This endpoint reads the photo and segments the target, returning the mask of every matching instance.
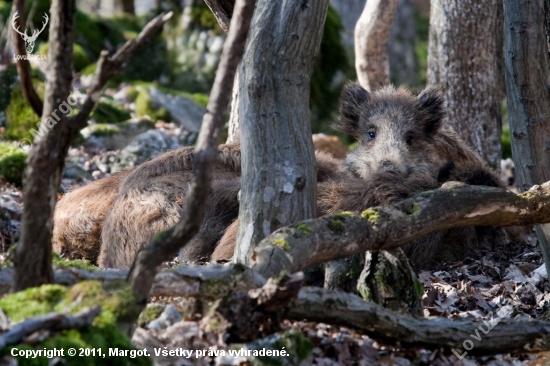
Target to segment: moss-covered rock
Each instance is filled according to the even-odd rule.
[[[29,105],[22,92],[20,84],[17,84],[12,90],[10,102],[6,110],[6,116],[7,128],[4,137],[10,140],[18,141],[25,138],[31,140],[34,138],[29,132],[31,129],[35,129],[40,120],[40,118]],[[39,96],[43,99],[45,87],[43,82],[33,77],[33,84]]]
[[[153,103],[149,94],[146,88],[142,87],[135,88],[138,92],[135,102],[136,107],[135,112],[137,116],[143,116],[141,117],[149,116],[153,121],[162,120],[166,121],[170,121],[171,118],[169,113],[166,109],[162,108],[156,108]]]
[[[8,182],[16,184],[20,186],[22,183],[22,178],[26,165],[26,161],[28,154],[20,149],[16,146],[8,143],[0,143],[0,175],[4,176]]]
[[[91,117],[96,123],[101,124],[110,124],[117,123],[129,120],[131,117],[130,113],[121,104],[110,97],[102,96],[93,112],[92,111]]]
[[[80,259],[76,260],[69,260],[62,258],[58,253],[52,253],[52,265],[56,267],[73,268],[82,269],[90,271],[100,270],[98,267],[92,265],[89,261]]]
[[[86,67],[92,63],[88,54],[83,47],[75,43],[73,46],[73,67],[76,72],[79,72]],[[47,55],[49,48],[49,43],[42,43],[36,52],[36,54],[43,55]]]
[[[0,300],[0,306],[6,313],[11,321],[21,321],[28,317],[42,315],[54,311],[76,313],[84,308],[100,305],[102,310],[100,315],[93,321],[92,325],[78,330],[67,330],[58,332],[45,340],[32,345],[25,344],[8,347],[2,350],[0,354],[5,355],[10,354],[11,348],[26,349],[65,349],[64,364],[69,365],[151,365],[151,359],[144,357],[131,358],[110,356],[108,348],[117,348],[121,350],[133,350],[134,348],[119,325],[127,323],[136,316],[139,309],[136,305],[130,288],[124,283],[107,286],[95,281],[86,281],[69,288],[59,285],[46,285],[9,295]],[[80,348],[96,349],[101,348],[102,355],[79,356],[78,352],[76,356],[68,356],[66,351],[70,348],[75,348],[77,352]],[[33,359],[18,358],[19,365],[48,365],[50,360],[44,356]]]

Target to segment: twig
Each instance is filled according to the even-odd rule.
[[[206,5],[208,6],[214,15],[220,26],[225,33],[228,33],[232,15],[235,4],[235,0],[205,0]]]
[[[38,331],[45,330],[60,331],[58,330],[81,328],[91,324],[94,319],[100,314],[101,310],[100,306],[96,306],[92,308],[86,308],[74,315],[55,313],[51,313],[43,316],[39,316],[27,319],[22,322],[17,324],[5,333],[0,335],[0,350],[9,345],[19,344],[25,337]]]
[[[32,83],[30,64],[28,60],[19,58],[16,61],[17,71],[20,78],[20,83],[23,95],[35,113],[40,117],[42,116],[43,106],[43,102],[38,95],[37,92]],[[25,0],[15,0],[12,9],[12,14],[18,13],[21,16],[13,21],[25,27],[24,17],[25,11]],[[26,55],[27,53],[23,38],[14,34],[13,37],[15,49],[17,55]],[[6,27],[8,26],[6,21]]]
[[[234,12],[228,37],[225,44],[213,87],[207,107],[207,112],[203,119],[195,152],[194,175],[184,211],[179,222],[172,228],[160,234],[147,246],[140,251],[129,274],[129,280],[137,300],[139,304],[145,305],[155,276],[157,266],[173,257],[181,247],[187,243],[198,231],[203,219],[206,199],[210,195],[211,187],[211,181],[217,153],[217,147],[225,113],[231,96],[231,90],[237,67],[243,55],[249,28],[256,0],[238,0]]]

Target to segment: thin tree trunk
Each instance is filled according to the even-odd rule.
[[[385,85],[390,84],[389,63],[387,51],[387,43],[392,25],[396,12],[398,0],[368,0],[362,13],[357,23],[355,30],[355,49],[356,59],[355,64],[359,82],[363,87],[369,91],[373,91]]]
[[[416,33],[415,29],[414,8],[411,0],[399,0],[395,17],[390,33],[387,49],[389,60],[390,73],[392,82],[398,85],[417,86],[419,83],[419,64],[415,49]]]
[[[239,76],[237,72],[234,83],[232,91],[232,97],[230,117],[229,122],[227,144],[240,142],[240,131],[239,108]]]
[[[526,1],[520,0],[505,0],[506,48],[505,68],[508,105],[513,157],[517,179],[521,190],[524,191],[536,184],[540,184],[550,179],[550,96],[548,92],[548,83],[550,76],[550,64],[545,29],[545,0]],[[548,273],[550,273],[550,224],[536,226],[537,237],[539,241]]]
[[[476,150],[486,162],[495,168],[499,167],[501,156],[501,140],[502,66],[502,2],[498,0],[480,0],[476,2],[449,0],[433,0],[431,6],[429,54],[428,59],[428,84],[439,84],[446,97],[447,116],[445,122],[446,126],[456,131],[466,143]]]
[[[23,212],[21,226],[21,240],[15,255],[15,265],[16,271],[14,285],[15,291],[52,282],[53,278],[51,259],[53,222],[52,217],[57,198],[57,191],[60,184],[64,161],[70,142],[67,115],[60,111],[60,104],[66,101],[70,91],[72,76],[72,68],[66,65],[72,65],[72,55],[74,28],[75,0],[54,0],[52,3],[49,36],[49,65],[47,73],[45,99],[41,122],[49,127],[53,124],[46,136],[35,142],[30,151],[23,192],[23,203],[25,208]]]
[[[311,135],[309,103],[310,81],[315,56],[318,52],[329,0],[321,0],[306,2],[299,0],[278,1],[260,0],[257,6],[245,55],[239,69],[239,83],[248,87],[239,91],[239,107],[242,154],[242,180],[238,240],[234,258],[241,263],[248,264],[256,244],[275,229],[303,219],[315,217],[316,195],[316,181],[314,152]]]

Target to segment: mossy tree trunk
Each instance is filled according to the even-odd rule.
[[[522,191],[528,190],[534,185],[550,180],[550,96],[548,92],[548,80],[550,80],[550,65],[545,26],[545,19],[549,6],[547,1],[543,0],[526,1],[520,0],[505,0],[506,55],[505,62],[507,95],[512,146],[512,152],[518,182]],[[537,237],[541,246],[548,273],[550,273],[550,224],[536,226]]]
[[[53,123],[46,136],[35,142],[30,151],[23,191],[23,203],[24,207],[21,225],[21,240],[16,252],[15,259],[16,270],[14,287],[15,291],[52,282],[53,278],[51,263],[53,220],[53,213],[57,198],[57,191],[60,184],[65,157],[70,145],[70,133],[66,115],[59,110],[62,102],[66,101],[70,93],[72,69],[66,65],[72,65],[72,54],[74,31],[74,16],[76,8],[74,0],[54,0],[52,4],[49,34],[49,62],[46,80],[45,98],[41,122],[49,126]]]
[[[321,0],[306,2],[299,0],[280,1],[258,0],[244,57],[239,68],[239,83],[248,87],[239,91],[239,111],[242,154],[242,180],[238,240],[234,259],[242,263],[248,264],[258,242],[277,228],[308,218],[315,217],[316,195],[316,184],[314,150],[311,135],[309,103],[310,81],[315,56],[318,52],[329,0]]]
[[[498,0],[461,1],[449,0],[434,0],[431,4],[430,29],[428,64],[428,84],[439,84],[446,97],[447,116],[445,122],[446,126],[456,131],[468,145],[475,149],[486,162],[495,168],[499,167],[501,156],[501,111],[503,83],[502,64],[502,36],[503,32],[502,11],[502,2]]]

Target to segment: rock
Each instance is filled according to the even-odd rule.
[[[93,180],[93,177],[91,173],[81,167],[77,165],[71,164],[66,164],[66,166],[63,173],[63,178],[65,179],[69,179],[74,180],[79,183]]]
[[[159,331],[167,328],[183,319],[183,317],[176,307],[171,304],[166,306],[163,312],[158,319],[154,320],[150,322],[148,328],[154,331]]]
[[[132,141],[137,136],[154,127],[154,122],[146,118],[142,118],[138,119],[131,119],[125,122],[113,124],[95,124],[84,128],[81,132],[82,136],[87,139],[87,145],[97,145],[97,146],[107,150],[117,150],[122,148]]]
[[[163,108],[169,112],[173,120],[178,123],[181,128],[191,132],[199,132],[204,114],[206,113],[206,109],[200,106],[192,100],[183,96],[167,94],[154,87],[150,86],[147,89],[152,102],[157,108]]]
[[[110,166],[110,172],[115,172],[134,167],[168,150],[172,150],[180,146],[169,136],[164,131],[158,130],[150,130],[139,135],[128,145],[122,149],[118,155],[109,157],[111,161],[105,162],[106,164]],[[99,169],[103,171],[98,163],[96,163]]]

